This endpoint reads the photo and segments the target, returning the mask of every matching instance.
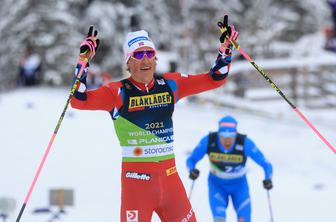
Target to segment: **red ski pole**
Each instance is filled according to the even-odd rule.
[[[242,54],[245,59],[249,61],[252,66],[262,75],[275,91],[279,92],[278,93],[292,108],[300,117],[314,132],[330,149],[334,154],[336,154],[336,150],[328,141],[317,129],[304,115],[284,94],[276,85],[270,78],[261,68],[261,67],[256,64],[249,56],[240,46],[237,42],[233,40],[231,42],[236,49]],[[222,26],[222,24],[218,24],[219,28],[222,33],[225,31],[225,27]]]
[[[26,206],[29,200],[38,178],[46,160],[50,151],[56,136],[63,120],[68,107],[80,80],[88,63],[93,57],[99,45],[99,39],[96,38],[98,33],[97,29],[94,32],[94,27],[90,26],[88,34],[86,39],[81,43],[80,48],[80,54],[79,59],[77,63],[75,74],[76,74],[76,78],[72,85],[71,90],[63,110],[52,136],[51,137],[42,159],[35,174],[34,178],[30,186],[20,211],[15,222],[19,222]]]
[[[29,188],[28,192],[26,196],[23,204],[19,213],[17,217],[16,222],[19,222],[27,204],[33,191],[38,178],[50,151],[56,136],[63,120],[67,109],[76,89],[77,85],[79,82],[85,68],[87,64],[87,60],[83,61],[79,61],[77,67],[77,76],[73,84],[68,98],[66,102],[65,106],[54,131],[53,134],[50,139],[47,147],[45,151],[42,159],[35,174],[34,178]]]

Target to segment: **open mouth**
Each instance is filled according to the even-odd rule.
[[[146,71],[151,69],[151,67],[150,66],[146,66],[144,67],[143,67],[139,70]]]

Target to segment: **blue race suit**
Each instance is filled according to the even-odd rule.
[[[187,166],[190,170],[195,168],[197,162],[203,158],[207,153],[210,161],[210,172],[208,177],[209,195],[209,200],[212,213],[215,222],[224,222],[226,218],[226,209],[228,205],[228,198],[231,197],[239,221],[247,222],[251,222],[251,207],[248,183],[246,177],[246,163],[247,157],[251,157],[254,161],[264,169],[265,179],[271,179],[272,175],[272,165],[266,160],[264,156],[251,139],[244,135],[238,133],[234,142],[230,149],[225,149],[221,143],[217,132],[209,134],[202,139],[187,160]]]

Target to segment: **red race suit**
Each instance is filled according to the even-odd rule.
[[[71,102],[72,107],[83,110],[104,110],[110,113],[122,150],[122,169],[121,178],[122,184],[120,222],[151,222],[152,212],[156,212],[163,222],[196,222],[196,218],[183,185],[176,170],[173,141],[174,141],[172,116],[175,104],[184,97],[217,88],[226,82],[228,71],[228,66],[224,74],[212,73],[205,73],[194,75],[183,75],[179,73],[167,73],[161,76],[155,76],[149,84],[143,84],[135,81],[131,77],[120,81],[108,83],[95,90],[86,90],[85,79],[79,84]]]

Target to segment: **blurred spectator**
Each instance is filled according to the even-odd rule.
[[[90,68],[89,72],[88,70],[87,81],[87,88],[90,89],[95,89],[99,87],[112,81],[112,76],[109,72],[105,71],[101,71],[101,70],[98,66],[92,65]]]
[[[100,70],[96,67],[94,66],[88,71],[87,78],[87,88],[90,89],[95,89],[102,85],[102,81],[99,74],[100,74]]]
[[[328,3],[332,11],[333,23],[334,27],[333,25],[333,32],[335,35],[336,31],[336,0],[327,0]]]
[[[106,72],[103,72],[101,77],[102,79],[103,84],[106,84],[112,81],[112,76],[109,72],[105,71]]]
[[[238,97],[243,98],[245,97],[245,93],[247,89],[248,85],[248,81],[244,75],[245,74],[239,73],[234,74],[232,80],[235,84],[235,89],[233,93],[234,93],[234,95]]]
[[[26,52],[20,61],[20,66],[18,83],[19,85],[28,86],[33,86],[39,84],[39,83],[41,79],[41,58],[38,54],[34,53],[33,52],[31,48],[28,48]]]
[[[327,27],[325,30],[325,36],[326,40],[325,45],[325,49],[334,52],[336,52],[336,35],[335,37],[336,31],[336,0],[327,0],[327,2],[329,5],[332,12],[333,23],[333,27]]]
[[[325,31],[325,38],[326,40],[325,45],[325,49],[333,52],[336,52],[336,40],[334,32],[335,31],[331,28],[326,28]]]

